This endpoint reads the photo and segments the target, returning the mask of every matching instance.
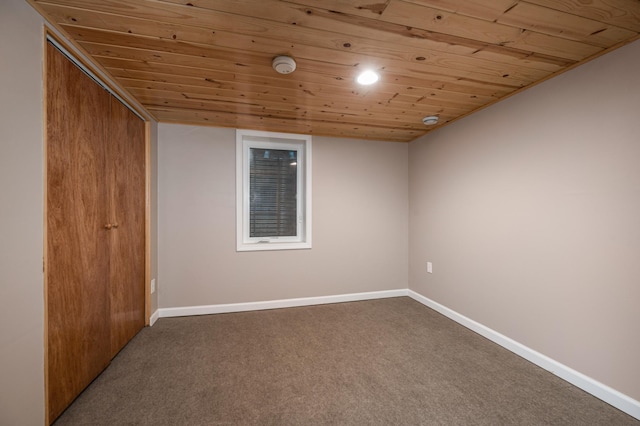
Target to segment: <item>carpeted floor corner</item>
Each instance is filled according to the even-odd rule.
[[[407,297],[265,311],[160,319],[153,327],[142,330],[107,368],[58,420],[55,425],[474,425],[640,425],[635,419]]]

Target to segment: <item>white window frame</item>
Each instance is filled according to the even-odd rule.
[[[312,221],[311,198],[312,178],[311,167],[312,137],[307,135],[236,129],[236,209],[237,251],[281,250],[302,249],[311,249],[311,225]],[[251,148],[267,148],[277,150],[294,150],[298,152],[297,159],[297,168],[298,172],[297,181],[297,206],[298,218],[297,235],[293,237],[250,237],[249,226],[250,191],[249,162]]]

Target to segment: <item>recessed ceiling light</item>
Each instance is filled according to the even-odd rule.
[[[439,117],[437,116],[427,116],[423,118],[422,121],[424,125],[434,125],[438,123]]]
[[[375,72],[371,70],[366,70],[359,74],[356,79],[357,82],[362,85],[369,85],[373,84],[379,80],[379,75]]]

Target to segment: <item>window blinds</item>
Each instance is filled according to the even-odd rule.
[[[282,150],[250,148],[250,190],[249,227],[250,237],[265,238],[297,236],[297,174],[298,170],[297,163],[298,152],[294,150]]]

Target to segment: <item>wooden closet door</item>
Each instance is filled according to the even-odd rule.
[[[145,179],[145,123],[116,99],[112,97],[108,169],[110,176],[110,203],[111,221],[115,226],[110,234],[111,328],[111,352],[113,356],[139,331],[144,327],[145,301]]]
[[[104,227],[108,218],[107,181],[104,171],[106,155],[107,137],[106,125],[110,110],[110,95],[94,82],[51,45],[47,43],[47,163],[46,167],[47,187],[47,292],[46,298],[47,320],[47,382],[48,418],[52,422],[110,362],[110,323],[104,319],[109,317],[109,232]]]

